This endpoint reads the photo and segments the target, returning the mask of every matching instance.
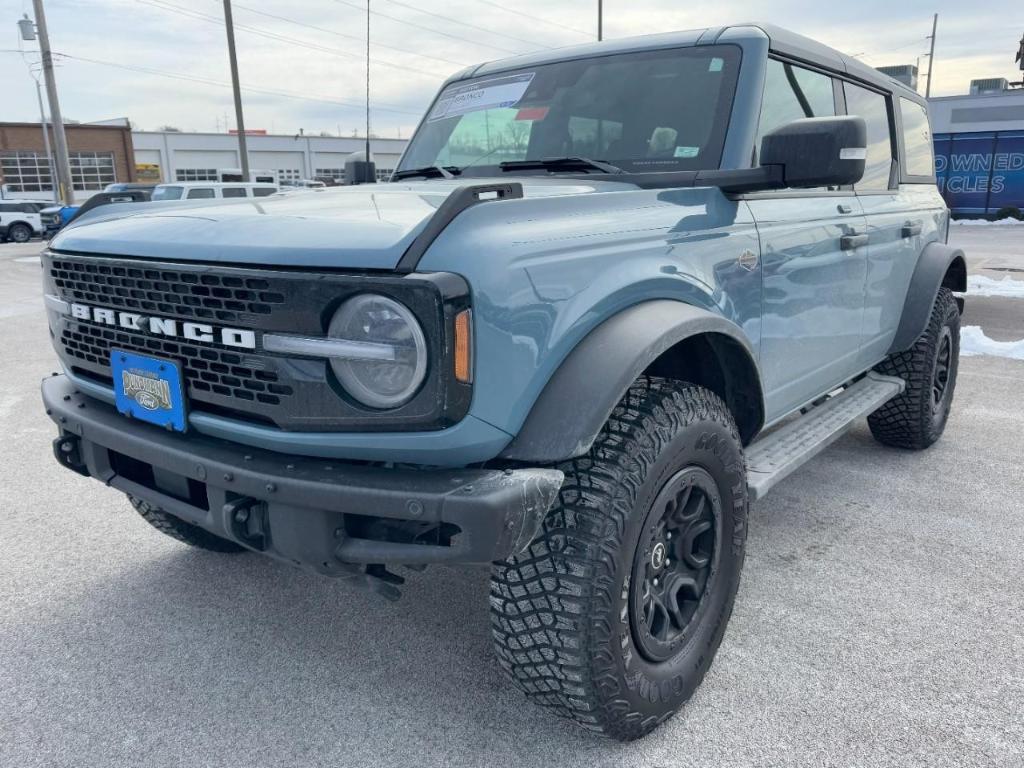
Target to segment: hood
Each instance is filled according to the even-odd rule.
[[[508,183],[511,178],[476,178],[389,183],[295,191],[257,199],[194,203],[153,202],[117,204],[94,209],[94,213],[65,228],[50,244],[56,250],[103,255],[143,257],[166,260],[220,261],[244,264],[309,266],[338,268],[394,269],[407,248],[442,202],[456,189],[469,184]],[[587,194],[634,187],[623,183],[542,178],[516,179],[524,184],[524,197],[531,198]]]

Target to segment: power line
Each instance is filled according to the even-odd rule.
[[[265,38],[287,43],[311,50],[347,58],[354,58],[361,61],[361,56],[337,49],[283,35],[247,25],[235,24],[236,28]],[[205,21],[216,25],[223,26],[225,21],[219,17],[184,8],[159,0],[136,0],[137,2],[186,17]],[[428,72],[424,70],[380,60],[374,60],[375,64],[403,70],[424,77],[443,79],[446,75]]]
[[[231,84],[198,76],[118,63],[58,52],[54,52],[54,56],[79,61],[168,78],[227,88],[232,88]],[[365,108],[365,104],[314,96],[293,92],[243,86],[241,90],[251,92],[302,100],[319,102],[334,105],[354,108],[362,112]],[[423,112],[393,108],[387,108],[374,105],[375,110],[410,115],[419,117]]]
[[[508,13],[523,17],[546,25],[563,29],[582,35],[593,40],[593,32],[589,32],[561,23],[548,20],[502,5],[491,0],[478,0],[484,4],[502,10]]]
[[[364,45],[365,40],[355,35],[346,34],[338,31],[270,13],[237,3],[233,3],[233,7],[258,15],[317,31],[343,38],[357,41]],[[374,46],[400,52],[406,54],[429,59],[461,67],[469,66],[466,62],[461,62],[437,56],[412,51],[407,48],[401,48],[380,43],[375,41]]]
[[[413,11],[440,19],[446,22],[458,24],[465,27],[492,35],[503,37],[535,47],[538,47],[535,41],[529,40],[505,33],[500,32],[451,17],[425,10],[405,3],[398,0],[386,0],[387,2]]]
[[[375,10],[371,10],[370,13],[399,23],[465,43],[469,43],[478,46],[501,51],[505,53],[518,55],[522,52],[492,44],[483,43],[453,34],[434,29],[414,22],[409,21]],[[334,2],[356,9],[362,13],[366,10],[362,7],[346,0],[334,0]]]

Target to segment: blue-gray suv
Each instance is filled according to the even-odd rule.
[[[220,552],[254,551],[397,598],[401,564],[492,563],[490,611],[499,663],[530,699],[592,730],[623,740],[641,737],[673,714],[700,684],[723,638],[739,584],[750,503],[865,416],[880,443],[904,449],[927,449],[944,431],[956,381],[965,256],[946,245],[949,215],[936,188],[926,103],[918,94],[841,53],[770,25],[740,25],[622,40],[534,54],[466,69],[443,84],[390,182],[221,203],[117,204],[95,208],[61,231],[42,258],[50,329],[64,372],[43,382],[44,405],[60,432],[53,449],[60,464],[124,492],[146,522],[187,544]]]

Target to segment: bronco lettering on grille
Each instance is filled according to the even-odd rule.
[[[92,307],[83,304],[71,303],[71,315],[76,318],[127,329],[155,336],[182,337],[191,341],[210,343],[218,343],[235,348],[256,349],[256,334],[251,330],[221,327],[217,328],[209,324],[192,322],[182,322],[172,319],[148,316],[135,313]]]

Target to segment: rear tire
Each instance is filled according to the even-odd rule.
[[[906,387],[903,393],[889,401],[868,417],[869,426],[876,441],[889,446],[914,450],[926,449],[937,441],[944,431],[951,408],[957,378],[960,336],[960,313],[954,296],[948,288],[940,288],[925,330],[909,350],[891,355],[876,367],[877,372],[904,379]]]
[[[722,399],[701,386],[642,376],[620,401],[588,454],[561,466],[566,475],[558,500],[547,515],[540,535],[524,552],[494,566],[491,583],[492,633],[500,665],[531,700],[587,728],[625,742],[639,738],[673,715],[699,686],[722,640],[738,587],[744,555],[748,501],[742,444],[734,421]]]
[[[7,236],[10,241],[21,244],[30,241],[33,234],[32,229],[26,225],[21,223],[15,223],[9,227]]]
[[[239,553],[247,550],[242,546],[217,536],[199,527],[186,522],[138,498],[128,496],[130,502],[143,519],[159,531],[185,544],[205,550],[222,553]]]

